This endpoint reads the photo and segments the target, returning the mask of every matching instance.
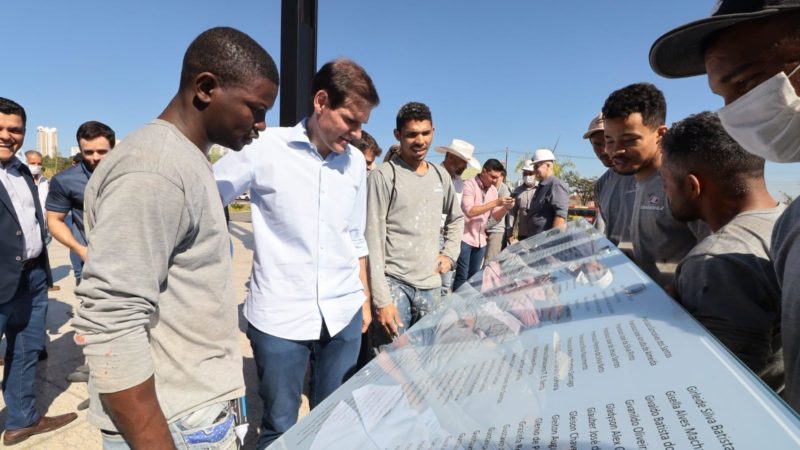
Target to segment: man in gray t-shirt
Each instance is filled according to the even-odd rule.
[[[594,152],[598,159],[607,169],[594,184],[594,195],[600,210],[600,217],[596,218],[596,228],[605,234],[608,239],[623,250],[631,251],[630,232],[631,218],[636,190],[636,182],[635,177],[628,175],[621,175],[614,171],[612,162],[606,151],[603,116],[601,112],[590,122],[589,127],[583,138],[589,140]]]
[[[73,323],[76,343],[83,346],[90,369],[89,391],[92,398],[88,420],[102,429],[105,448],[173,448],[198,439],[211,448],[235,446],[233,403],[244,394],[237,310],[232,283],[228,233],[219,194],[207,154],[213,143],[239,151],[266,128],[265,114],[273,105],[278,92],[278,72],[274,61],[261,46],[243,32],[220,26],[198,35],[186,52],[178,91],[159,118],[132,134],[95,169],[86,189],[85,204],[88,257],[76,295],[81,300]]]
[[[716,116],[711,113],[701,113],[676,123],[662,139],[663,159],[661,171],[673,216],[682,221],[702,219],[713,232],[694,247],[679,264],[676,274],[676,299],[735,355],[777,392],[781,392],[785,384],[780,329],[780,291],[769,251],[773,226],[785,208],[769,195],[764,179],[764,160],[748,153],[725,132]]]
[[[677,264],[696,243],[698,237],[705,236],[703,224],[688,225],[674,219],[670,214],[658,170],[661,165],[660,140],[667,130],[665,125],[666,113],[666,102],[662,92],[650,83],[637,83],[615,91],[606,100],[602,110],[605,122],[606,151],[610,156],[616,172],[625,175],[634,175],[636,182],[636,194],[630,227],[634,262],[660,286],[671,286]]]
[[[450,271],[458,257],[464,225],[463,215],[450,177],[447,171],[425,160],[434,132],[430,109],[422,103],[412,102],[402,106],[398,114],[394,133],[400,144],[398,153],[371,173],[368,179],[367,224],[365,235],[369,251],[368,265],[370,286],[375,315],[369,334],[372,348],[377,352],[405,330],[437,307],[441,296],[441,274]],[[444,244],[441,252],[439,243],[440,226],[443,230]],[[442,214],[446,216],[442,227]]]

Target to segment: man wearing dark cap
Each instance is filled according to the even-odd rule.
[[[723,98],[726,106],[717,112],[723,127],[745,150],[771,161],[782,162],[800,161],[800,58],[800,0],[720,0],[711,17],[687,24],[665,34],[654,43],[650,53],[650,63],[655,72],[671,79],[707,73],[711,90]],[[800,278],[797,267],[800,260],[800,203],[794,201],[775,225],[772,236],[771,252],[782,294],[782,331],[786,380],[786,400],[796,410],[800,410],[800,302]]]

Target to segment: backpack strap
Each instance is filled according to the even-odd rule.
[[[394,200],[397,196],[396,183],[396,170],[395,165],[391,158],[388,163],[392,170],[391,187],[388,207],[387,208],[386,219],[388,222],[388,216],[393,204]],[[436,173],[443,188],[444,189],[443,177],[438,167],[434,164],[430,163],[426,161],[426,164],[433,169]],[[442,210],[444,213],[444,195],[443,198],[443,203]]]

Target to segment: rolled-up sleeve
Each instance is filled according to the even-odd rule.
[[[561,217],[565,219],[568,217],[569,203],[569,193],[566,184],[562,182],[554,182],[552,188],[552,207],[554,211],[554,215],[557,217]]]
[[[470,209],[476,204],[476,195],[478,187],[473,178],[464,182],[463,192],[461,202],[461,210],[466,217]]]
[[[185,208],[183,190],[160,175],[142,172],[125,175],[102,187],[102,193],[88,210],[92,217],[88,233],[88,258],[83,270],[83,279],[75,294],[80,301],[73,324],[76,331],[75,342],[82,346],[90,368],[93,384],[99,393],[113,393],[138,385],[153,375],[153,367],[149,337],[149,327],[157,320],[158,298],[167,282],[169,262],[173,252],[191,227],[190,217]]]
[[[351,217],[349,227],[350,236],[356,252],[356,256],[361,257],[367,256],[369,252],[365,236],[366,221],[367,213],[367,193],[366,170],[359,175],[361,180],[356,193],[355,203]]]

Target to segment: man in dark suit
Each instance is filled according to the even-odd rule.
[[[23,441],[33,435],[58,429],[74,420],[78,416],[74,413],[51,417],[40,416],[36,410],[35,374],[39,351],[44,350],[47,289],[52,283],[45,242],[45,224],[36,186],[29,170],[15,155],[22,145],[24,140],[26,116],[24,109],[14,101],[0,97],[0,237],[0,332],[8,339],[2,385],[7,414],[3,439],[4,445],[12,445]]]

